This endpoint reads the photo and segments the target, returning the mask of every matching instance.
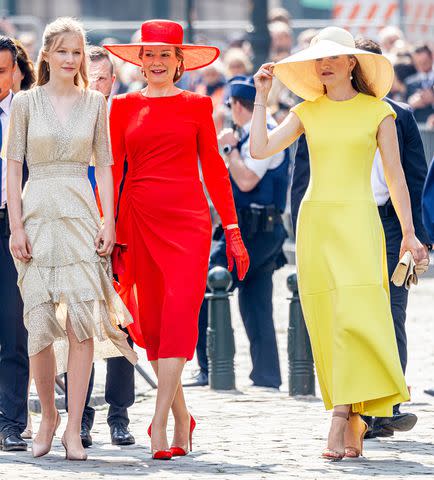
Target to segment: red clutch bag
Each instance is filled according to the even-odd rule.
[[[111,256],[112,264],[113,274],[119,275],[123,275],[125,272],[125,260],[124,255],[127,251],[127,244],[115,243]]]

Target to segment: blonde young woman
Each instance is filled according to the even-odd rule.
[[[359,415],[392,416],[393,405],[408,400],[409,396],[399,359],[388,295],[388,277],[384,237],[370,182],[373,159],[378,145],[380,150],[387,182],[403,233],[401,252],[411,251],[417,263],[425,257],[425,251],[414,232],[409,195],[400,160],[394,120],[395,113],[389,105],[381,100],[389,91],[393,78],[393,67],[384,56],[356,49],[351,34],[340,28],[328,27],[315,36],[308,48],[275,64],[264,64],[255,76],[257,94],[251,132],[251,153],[254,158],[265,158],[285,148],[305,132],[310,154],[311,172],[310,184],[302,202],[298,221],[296,246],[299,287],[303,310],[311,341],[319,383],[326,408],[334,410],[324,457],[333,461],[361,455],[366,425]],[[279,127],[267,135],[265,106],[274,74],[297,95],[307,100],[295,106]]]
[[[83,460],[87,458],[81,443],[80,433],[81,421],[95,347],[99,355],[104,357],[124,355],[133,363],[137,358],[126,342],[126,335],[117,328],[117,324],[127,325],[133,320],[112,286],[110,256],[115,240],[113,205],[112,160],[108,135],[106,102],[102,94],[87,89],[88,81],[84,54],[85,34],[80,24],[71,18],[61,18],[46,26],[38,62],[36,87],[16,95],[13,101],[7,153],[8,165],[8,199],[11,229],[11,249],[18,272],[18,283],[24,302],[24,321],[29,333],[29,356],[42,409],[41,425],[32,445],[33,456],[38,457],[49,452],[60,418],[54,403],[54,387],[57,359],[57,372],[68,371],[68,421],[62,440],[68,460]],[[88,166],[92,156],[96,167],[96,173],[105,222],[102,226],[87,172]],[[29,179],[21,196],[22,163],[25,159],[29,168]]]

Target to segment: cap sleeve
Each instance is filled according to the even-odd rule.
[[[8,131],[6,156],[8,160],[14,160],[23,163],[27,152],[27,138],[29,114],[29,102],[27,92],[20,92],[14,96],[11,106],[10,118]]]
[[[304,119],[306,111],[307,106],[307,102],[306,101],[302,101],[304,102],[299,103],[290,109],[290,113],[291,112],[295,113],[302,123],[304,124]]]
[[[392,115],[395,120],[397,117],[397,115],[395,111],[390,104],[382,100],[378,102],[376,117],[376,120],[377,128],[383,120],[390,115]]]
[[[98,103],[98,109],[93,142],[93,164],[96,166],[109,166],[113,164],[113,160],[111,150],[108,127],[108,115],[107,102],[102,94],[98,94],[95,99]]]

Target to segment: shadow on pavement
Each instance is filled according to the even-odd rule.
[[[306,469],[305,472],[317,472],[323,474],[328,474],[339,471],[344,474],[359,475],[365,477],[371,472],[373,476],[377,477],[386,476],[389,478],[400,478],[413,475],[434,477],[434,467],[426,466],[418,462],[401,460],[397,458],[391,459],[374,459],[360,458],[358,459],[344,459],[343,461],[325,465],[324,468]]]
[[[148,449],[140,449],[136,447],[127,447],[117,450],[98,448],[94,448],[87,450],[89,457],[85,462],[73,462],[65,460],[63,450],[56,445],[49,455],[37,459],[33,458],[30,450],[26,452],[0,452],[0,472],[3,465],[14,466],[18,469],[25,465],[32,470],[33,476],[40,474],[47,470],[53,473],[57,471],[63,475],[85,473],[103,476],[108,475],[129,478],[154,474],[160,471],[165,472],[180,473],[196,475],[203,471],[205,476],[226,474],[233,475],[256,474],[259,479],[261,475],[276,473],[276,468],[282,468],[277,464],[262,464],[250,465],[233,462],[222,462],[208,461],[204,458],[208,452],[194,452],[185,457],[180,457],[167,461],[152,460]]]

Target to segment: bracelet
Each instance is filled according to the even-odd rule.
[[[234,228],[239,228],[238,224],[230,224],[225,227],[224,228],[225,230],[236,229]]]
[[[264,104],[259,103],[255,102],[254,101],[254,106],[258,106],[266,108],[266,105]]]

